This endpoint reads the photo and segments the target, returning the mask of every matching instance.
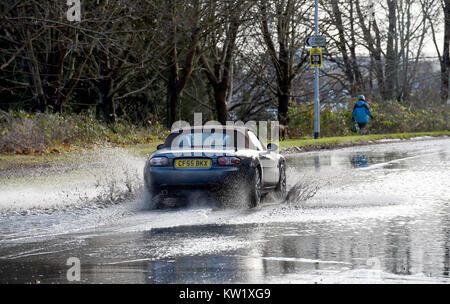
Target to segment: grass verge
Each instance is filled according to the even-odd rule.
[[[93,148],[83,148],[77,147],[67,151],[62,150],[62,152],[58,153],[30,154],[0,154],[0,176],[2,170],[12,170],[15,168],[27,168],[31,169],[36,167],[40,167],[56,163],[82,163],[86,161],[85,152],[89,152],[92,156],[98,150],[99,156],[104,148],[103,146],[97,146]],[[145,144],[130,144],[126,146],[109,146],[109,148],[116,149],[123,149],[131,154],[135,156],[146,156],[155,151],[158,145],[164,142],[159,140]]]
[[[289,150],[295,147],[297,151],[308,151],[324,149],[330,149],[338,147],[351,146],[355,145],[370,144],[385,139],[400,139],[404,140],[419,137],[429,136],[431,137],[450,136],[450,131],[436,131],[432,132],[418,132],[406,133],[384,134],[375,134],[359,136],[328,137],[317,139],[306,138],[300,139],[290,139],[280,142],[280,146],[281,150]]]
[[[13,167],[13,168],[18,166],[23,167],[29,167],[31,168],[35,166],[41,166],[59,161],[63,161],[65,159],[69,157],[68,152],[63,154],[49,154],[35,155],[13,154],[0,154],[0,171]]]

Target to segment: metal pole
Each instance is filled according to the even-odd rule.
[[[314,116],[314,138],[317,139],[320,137],[320,109],[319,88],[319,67],[315,67],[315,95]],[[319,17],[319,5],[318,0],[315,0],[315,35],[318,36],[319,34],[319,23],[318,25]]]

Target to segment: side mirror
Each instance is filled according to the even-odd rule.
[[[164,148],[164,144],[161,144],[157,146],[157,150],[163,149]]]
[[[277,151],[278,151],[279,148],[278,145],[277,145],[273,143],[269,143],[267,146],[268,151],[272,152]]]

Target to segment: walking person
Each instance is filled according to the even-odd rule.
[[[368,122],[369,122],[369,117],[373,119],[374,118],[370,111],[369,107],[366,101],[366,99],[364,95],[360,95],[359,98],[358,102],[354,105],[354,107],[352,115],[352,120],[356,122],[358,122],[357,123],[359,127],[359,135],[363,134]]]

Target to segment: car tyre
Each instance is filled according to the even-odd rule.
[[[283,200],[286,198],[287,192],[287,188],[286,169],[285,164],[280,164],[280,174],[279,181],[275,190],[275,193],[278,199]]]
[[[157,193],[156,192],[151,186],[150,188],[145,182],[144,187],[144,201],[147,206],[151,210],[161,209],[163,206],[163,199],[161,195]]]
[[[251,173],[250,183],[249,188],[250,186],[249,201],[249,206],[250,208],[254,208],[258,206],[261,200],[262,192],[262,183],[261,172],[259,168],[255,168],[252,174]]]

